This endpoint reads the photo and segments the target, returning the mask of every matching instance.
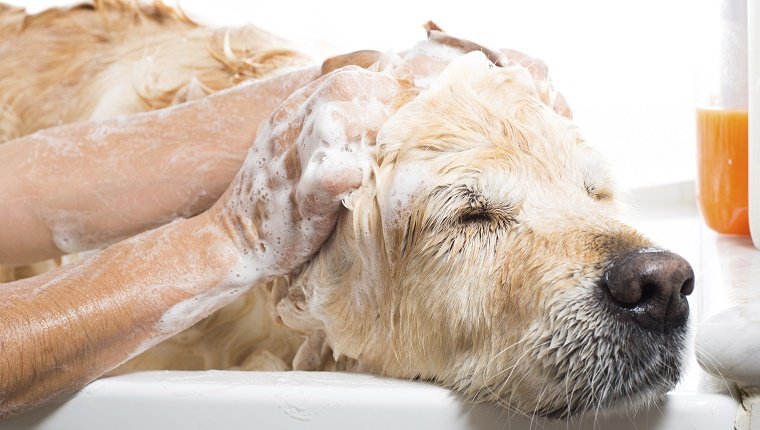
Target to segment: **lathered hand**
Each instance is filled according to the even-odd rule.
[[[419,43],[410,50],[402,54],[415,81],[425,86],[436,76],[454,59],[468,52],[477,51],[483,52],[486,57],[497,66],[519,65],[527,69],[533,79],[538,97],[560,115],[572,119],[572,111],[562,95],[553,86],[549,77],[548,68],[544,62],[523,52],[511,49],[494,50],[468,40],[455,37],[443,32],[434,22],[428,22],[425,26],[428,33],[428,39]]]
[[[387,76],[355,67],[345,67],[322,77],[294,94],[276,110],[261,130],[240,171],[228,190],[210,210],[214,218],[232,238],[237,251],[246,262],[245,274],[257,280],[290,272],[305,262],[319,247],[333,229],[342,199],[360,186],[371,170],[366,153],[367,143],[374,140],[378,130],[385,121],[398,93],[397,81]]]

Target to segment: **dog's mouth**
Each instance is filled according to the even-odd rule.
[[[596,412],[612,408],[632,410],[659,403],[680,379],[685,356],[689,307],[686,296],[693,291],[694,275],[688,263],[678,255],[658,249],[643,248],[623,252],[570,278],[572,285],[556,285],[558,294],[547,303],[536,320],[522,333],[520,340],[494,357],[483,372],[482,384],[471,399],[475,401],[491,401],[520,414],[564,419],[590,411]]]
[[[495,403],[511,412],[527,416],[541,416],[556,419],[566,419],[588,412],[596,412],[612,409],[634,410],[659,404],[680,379],[685,355],[688,328],[685,320],[681,324],[669,326],[665,331],[648,329],[630,320],[622,319],[603,301],[608,300],[604,295],[586,289],[583,293],[574,292],[556,301],[544,316],[534,323],[514,346],[513,357],[494,366],[479,386],[462,387],[470,401]]]
[[[611,260],[595,284],[560,299],[548,310],[547,316],[533,326],[523,338],[528,344],[527,380],[541,386],[532,409],[534,414],[557,418],[567,418],[585,411],[606,409],[612,407],[636,408],[657,403],[674,387],[680,378],[686,342],[689,307],[686,296],[693,291],[694,277],[691,267],[678,255],[662,250],[642,249],[623,254]]]
[[[596,411],[614,407],[636,408],[657,403],[674,387],[680,378],[688,328],[685,322],[669,327],[667,331],[653,331],[626,320],[622,320],[607,306],[599,303],[598,297],[568,305],[546,321],[538,324],[528,336],[534,339],[532,343],[530,365],[536,367],[529,372],[536,376],[534,383],[542,384],[532,414],[556,418],[566,418],[591,410]]]
[[[616,407],[635,408],[659,402],[668,391],[672,390],[680,379],[686,340],[687,329],[685,324],[664,333],[652,332],[626,323],[613,323],[609,329],[600,331],[591,325],[579,340],[565,339],[571,342],[588,342],[594,345],[579,348],[569,355],[559,347],[552,352],[556,357],[565,356],[562,362],[557,361],[544,371],[553,376],[550,383],[565,388],[564,399],[560,398],[558,404],[548,404],[538,410],[538,414],[556,418],[565,418],[587,411]],[[609,314],[606,319],[615,318]]]

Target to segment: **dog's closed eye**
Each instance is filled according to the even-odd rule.
[[[488,224],[486,225],[504,226],[515,222],[515,206],[513,203],[497,202],[490,201],[480,192],[468,186],[460,186],[456,188],[457,194],[461,195],[463,204],[457,209],[457,221],[459,224],[470,225],[474,224],[479,225]]]
[[[492,220],[491,214],[486,211],[482,210],[475,211],[467,211],[459,216],[459,223],[466,224],[480,223],[491,222]]]

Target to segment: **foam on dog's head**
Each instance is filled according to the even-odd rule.
[[[343,214],[332,236],[306,270],[295,279],[277,309],[289,326],[326,332],[325,341],[337,355],[357,360],[357,369],[393,376],[427,378],[459,390],[477,400],[505,401],[516,408],[548,414],[563,414],[609,404],[622,397],[645,402],[663,394],[674,382],[673,373],[658,376],[640,362],[655,360],[657,366],[677,367],[678,353],[640,342],[636,335],[607,328],[611,321],[594,306],[595,289],[605,262],[622,249],[650,245],[646,239],[617,221],[611,191],[595,196],[592,191],[609,187],[598,174],[589,174],[599,162],[570,123],[539,98],[529,73],[520,66],[495,67],[483,53],[474,52],[455,58],[432,79],[429,86],[395,112],[377,134],[377,168],[372,182],[354,193],[350,212]],[[632,376],[624,381],[601,381],[593,376],[599,367]],[[576,394],[571,400],[565,396],[568,385]],[[621,362],[614,357],[631,355]],[[638,342],[634,350],[626,342]],[[563,339],[557,346],[551,339]]]

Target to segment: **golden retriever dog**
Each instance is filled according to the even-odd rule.
[[[113,373],[150,369],[348,370],[430,381],[453,389],[474,402],[495,402],[521,412],[564,417],[590,409],[652,404],[674,387],[680,375],[693,273],[683,258],[654,246],[648,239],[619,221],[617,195],[604,162],[583,140],[539,61],[511,61],[512,52],[493,50],[450,36],[428,23],[428,38],[401,55],[367,51],[330,58],[321,65],[326,72],[353,64],[398,78],[410,95],[388,120],[369,149],[374,167],[369,183],[348,197],[337,226],[318,254],[298,273],[257,288],[204,321],[127,362]],[[0,142],[68,122],[107,118],[161,108],[195,99],[247,80],[261,79],[313,63],[285,42],[254,27],[209,29],[160,4],[136,5],[114,0],[29,15],[17,8],[0,5]],[[59,261],[28,268],[4,268],[5,280],[31,275],[55,266]]]

